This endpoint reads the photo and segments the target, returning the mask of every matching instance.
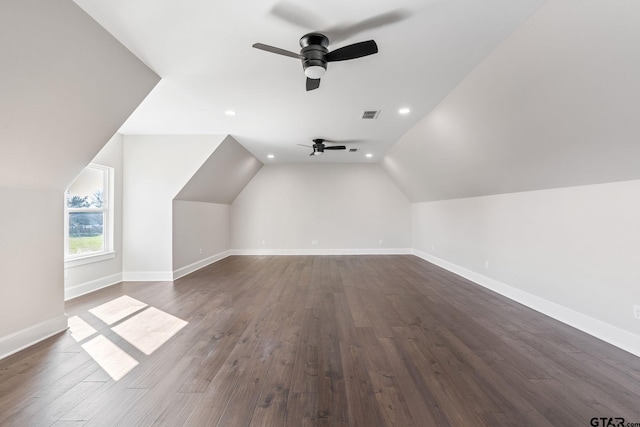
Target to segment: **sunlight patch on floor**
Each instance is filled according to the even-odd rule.
[[[89,310],[90,313],[97,317],[108,325],[111,325],[140,310],[148,306],[144,303],[126,295],[120,297]]]
[[[78,342],[82,341],[94,334],[98,331],[83,320],[78,316],[73,316],[68,319],[68,324],[71,335],[74,339]]]
[[[186,326],[187,322],[164,311],[128,296],[124,295],[88,310],[93,315],[105,324],[102,328],[112,326],[111,330],[135,347],[147,356],[153,353]],[[139,364],[138,360],[108,338],[101,334],[93,337],[99,331],[76,314],[68,319],[70,334],[82,347],[114,381],[120,380]]]
[[[106,372],[110,375],[113,380],[117,381],[123,377],[135,367],[139,364],[136,360],[108,339],[101,334],[82,345],[82,347],[102,368]]]
[[[150,307],[145,310],[116,326],[111,329],[145,354],[150,355],[157,349],[166,342],[189,322],[180,319],[154,307]]]

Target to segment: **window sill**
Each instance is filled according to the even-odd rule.
[[[97,254],[93,254],[65,260],[64,265],[65,269],[102,261],[116,258],[116,252],[110,251],[112,252],[102,252]]]

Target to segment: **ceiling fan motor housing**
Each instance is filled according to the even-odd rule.
[[[329,39],[321,33],[310,33],[303,36],[300,40],[300,46],[302,47],[300,54],[305,57],[302,61],[303,68],[305,71],[308,67],[319,66],[326,70],[327,66],[327,62],[325,56],[328,52]]]

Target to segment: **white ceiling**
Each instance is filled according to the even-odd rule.
[[[388,149],[439,103],[491,52],[542,4],[544,0],[399,0],[392,2],[381,0],[358,1],[331,0],[314,3],[294,0],[284,2],[255,0],[236,2],[222,2],[199,0],[75,0],[78,4],[163,79],[119,130],[125,134],[230,134],[264,163],[285,162],[379,162]],[[310,31],[323,31],[331,38],[330,50],[363,40],[374,39],[379,46],[379,54],[354,60],[330,64],[318,90],[306,92],[303,70],[298,60],[254,49],[251,44],[258,42],[298,52],[298,38]],[[345,145],[360,149],[356,154],[343,151],[329,152],[321,157],[308,157],[310,150],[296,144],[310,144],[313,138],[360,141]],[[381,110],[376,121],[360,120],[363,110]],[[402,116],[397,112],[400,107],[411,107],[410,115]],[[232,117],[224,113],[232,109],[238,113]],[[381,27],[372,24],[395,20]],[[349,32],[354,33],[343,39],[338,36]],[[364,153],[373,153],[372,159],[365,158]]]

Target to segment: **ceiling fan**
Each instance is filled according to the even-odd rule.
[[[329,44],[329,38],[322,33],[313,32],[303,35],[300,41],[301,50],[299,54],[289,51],[260,43],[254,43],[252,47],[269,52],[300,59],[306,76],[306,90],[310,91],[318,88],[320,84],[320,80],[325,74],[328,62],[333,62],[354,59],[374,54],[378,52],[378,48],[376,42],[372,40],[365,41],[345,46],[329,52],[328,48]]]
[[[338,145],[326,146],[323,142],[336,142],[324,139],[318,138],[313,140],[314,144],[311,146],[303,144],[298,144],[298,145],[306,147],[312,148],[313,150],[310,156],[318,156],[323,154],[325,150],[345,150],[346,146],[342,145]]]

